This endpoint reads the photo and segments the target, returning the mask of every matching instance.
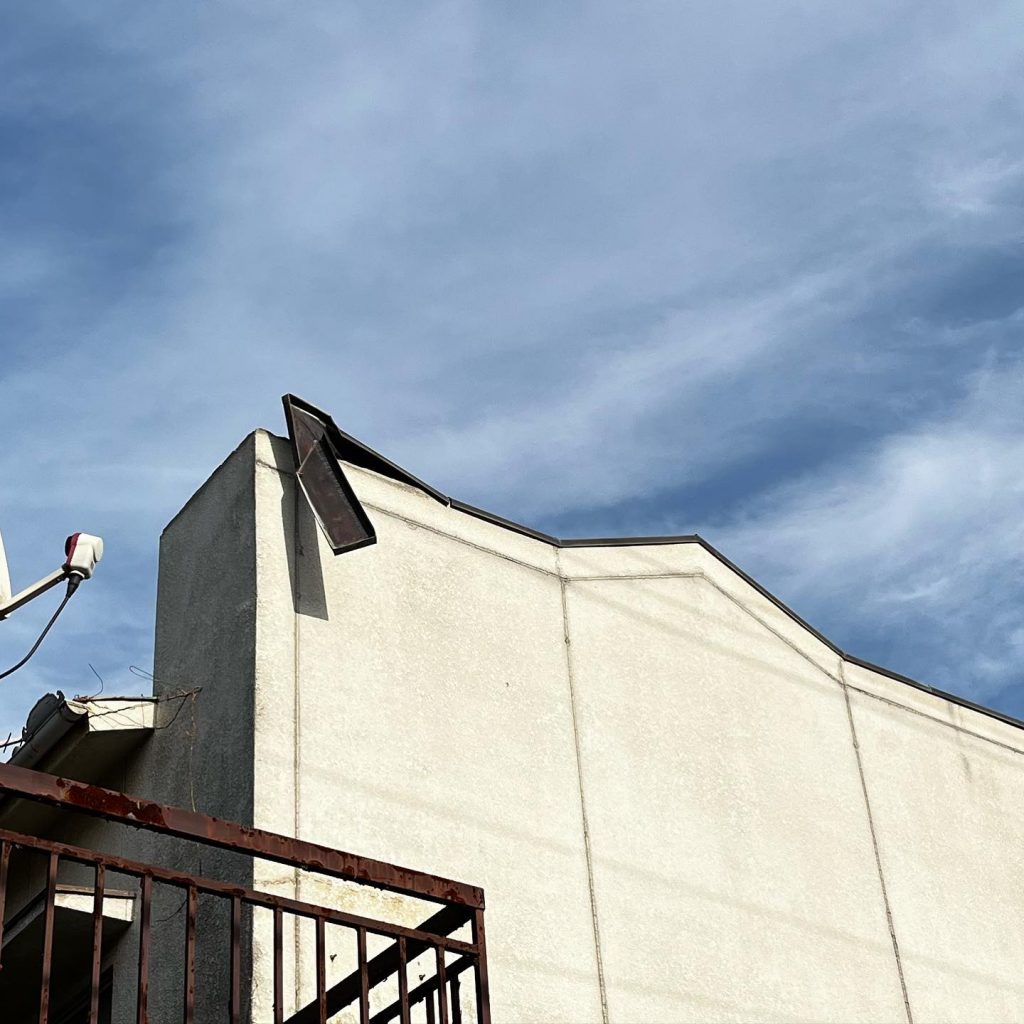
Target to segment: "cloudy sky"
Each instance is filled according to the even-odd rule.
[[[44,690],[92,691],[134,692],[144,685],[127,667],[151,665],[157,542],[162,525],[253,426],[283,430],[278,396],[290,390],[331,411],[339,424],[450,494],[559,535],[700,532],[845,649],[1013,714],[1024,715],[1024,71],[1021,2],[721,0],[717,2],[241,3],[46,3],[0,9],[0,424],[0,520],[16,589],[57,565],[65,533],[82,528],[105,536],[109,556],[32,664],[0,684],[0,720],[5,736]],[[25,653],[55,602],[44,599],[2,625],[1,670]]]

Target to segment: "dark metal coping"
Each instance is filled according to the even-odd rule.
[[[290,394],[283,397],[286,413],[291,403],[323,419],[339,458],[349,463],[419,489],[441,504],[514,532],[559,548],[618,547],[687,544],[697,544],[735,573],[789,617],[819,640],[842,659],[860,667],[875,672],[941,699],[966,708],[1020,729],[1024,729],[1024,721],[951,693],[942,690],[845,652],[698,534],[639,537],[580,538],[557,538],[443,494],[357,439],[336,427],[332,418],[321,410]]]

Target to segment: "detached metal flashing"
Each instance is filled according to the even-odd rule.
[[[419,489],[443,505],[527,537],[561,548],[618,547],[687,544],[697,544],[742,579],[786,615],[845,661],[887,677],[944,700],[1023,730],[1024,721],[847,653],[698,534],[636,537],[558,538],[445,495],[336,426],[329,415],[291,394],[282,396],[290,434],[294,448],[296,426],[301,430],[301,419],[306,418],[320,424],[323,434],[328,437],[338,459]],[[352,491],[352,499],[365,518],[361,505]],[[375,536],[364,543],[375,543]]]
[[[345,475],[340,463],[351,446],[334,424],[330,416],[287,394],[283,399],[289,434],[296,465],[296,478],[318,523],[335,555],[376,543],[376,535],[371,522]]]

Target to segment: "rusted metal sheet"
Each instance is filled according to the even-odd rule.
[[[135,798],[122,793],[61,778],[7,764],[0,764],[0,790],[22,797],[181,838],[196,840],[206,845],[254,855],[275,862],[408,895],[477,908],[484,907],[483,891],[478,887],[273,833],[190,811]]]
[[[335,554],[339,554],[376,543],[376,536],[373,526],[341,467],[340,456],[323,414],[290,395],[283,399],[296,468],[296,478],[316,519]]]
[[[326,440],[320,438],[297,467],[296,478],[316,519],[335,554],[340,554],[376,543],[376,534],[369,519]]]

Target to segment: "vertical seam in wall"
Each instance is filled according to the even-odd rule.
[[[863,796],[880,887],[907,1020],[910,1024],[914,1024],[904,972],[892,915],[890,902],[883,870],[878,839],[867,786],[862,756],[855,725],[849,691],[846,684],[844,662],[840,660],[840,680],[843,691],[861,788]]]
[[[299,611],[301,599],[301,552],[300,489],[297,478],[293,475],[292,480],[294,499],[293,548],[294,580],[293,613],[293,835],[299,839],[301,826],[300,809],[300,766],[301,716],[300,667],[300,620]],[[295,1007],[302,1006],[300,988],[301,972],[299,968],[300,934],[300,917],[296,915],[294,921],[294,967]],[[301,899],[301,878],[300,871],[297,866],[294,870],[294,890],[296,899]]]
[[[604,973],[589,824],[586,806],[580,736],[578,724],[577,706],[572,657],[567,598],[567,581],[561,571],[558,551],[555,550],[555,559],[561,594],[566,669],[577,771],[584,846],[597,972],[603,1024],[608,1024],[609,1020],[607,993]]]

